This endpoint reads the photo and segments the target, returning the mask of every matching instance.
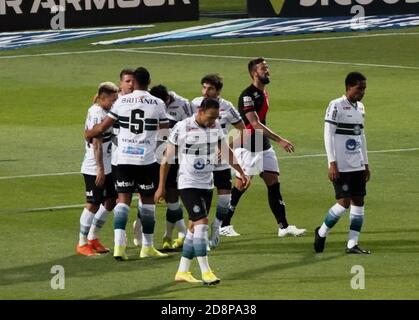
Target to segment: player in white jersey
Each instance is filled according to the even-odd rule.
[[[138,191],[142,199],[141,217],[143,236],[140,254],[141,258],[149,257],[168,256],[156,250],[153,244],[153,238],[155,223],[155,210],[154,193],[158,185],[159,166],[156,160],[155,151],[159,128],[168,128],[168,122],[163,101],[153,96],[147,91],[150,81],[150,74],[145,68],[141,67],[135,70],[135,89],[133,93],[120,97],[116,102],[106,118],[101,124],[86,132],[86,138],[97,136],[105,131],[118,121],[120,125],[120,131],[118,135],[117,178],[118,203],[114,210],[115,217],[114,222],[115,243],[114,256],[116,260],[127,260],[126,249],[126,227],[129,209],[132,198],[132,193]]]
[[[76,248],[77,253],[87,256],[91,256],[110,251],[102,245],[97,236],[97,232],[101,229],[104,224],[109,213],[115,206],[116,192],[113,183],[111,173],[111,130],[109,129],[100,136],[85,142],[86,151],[81,168],[81,173],[83,174],[86,188],[86,205],[80,217],[80,228],[79,241]],[[106,82],[99,85],[94,105],[89,107],[85,127],[86,130],[93,128],[93,126],[102,122],[106,117],[108,112],[117,98],[118,87],[111,82]]]
[[[316,252],[323,252],[326,238],[331,229],[350,206],[350,230],[346,249],[346,253],[363,254],[370,254],[369,250],[363,249],[358,246],[358,241],[364,218],[364,198],[366,194],[366,184],[370,178],[370,172],[368,162],[366,139],[364,129],[365,106],[360,102],[366,91],[366,77],[358,72],[352,72],[347,75],[345,82],[346,88],[346,95],[331,102],[328,107],[326,112],[324,132],[324,138],[329,168],[328,175],[334,186],[337,203],[329,209],[323,224],[315,230],[314,248]]]
[[[245,174],[237,162],[232,151],[227,144],[223,131],[217,120],[219,116],[219,102],[214,99],[204,99],[197,113],[193,116],[177,123],[171,132],[165,155],[162,160],[160,171],[160,178],[159,187],[155,195],[156,201],[164,196],[167,176],[177,150],[177,154],[179,158],[179,171],[178,186],[182,201],[189,214],[189,227],[183,247],[182,256],[174,281],[196,283],[201,281],[194,278],[189,270],[193,258],[196,256],[201,270],[203,284],[210,285],[221,282],[211,270],[208,263],[207,249],[208,227],[208,214],[212,200],[213,174],[214,165],[218,159],[218,150],[221,150],[221,158],[230,163],[232,167],[242,174],[243,182],[247,187],[250,180]]]
[[[219,234],[227,236],[239,236],[232,225],[228,224],[224,226],[221,225],[227,217],[231,197],[232,181],[231,170],[228,163],[224,162],[214,166],[214,184],[217,189],[218,199],[216,210],[216,216],[211,226],[211,238],[209,242],[210,247],[216,247],[219,243]],[[202,96],[192,100],[192,109],[197,110],[204,98],[210,98],[217,99],[220,105],[219,114],[219,121],[225,135],[227,136],[231,125],[238,129],[241,135],[245,127],[244,123],[238,112],[230,101],[224,99],[220,96],[223,85],[223,79],[217,74],[208,74],[201,79],[202,90]]]
[[[183,211],[179,201],[179,193],[177,188],[178,164],[171,165],[166,184],[166,198],[165,198],[167,206],[166,215],[166,229],[163,238],[162,248],[165,250],[178,249],[182,248],[185,236],[186,236],[186,228],[183,216]],[[165,86],[161,85],[157,85],[150,89],[150,93],[154,96],[159,98],[166,103],[166,113],[170,123],[170,128],[174,127],[176,123],[189,117],[192,116],[192,113],[189,101],[172,91],[169,92]],[[164,140],[158,142],[157,155],[159,161],[166,147]],[[177,228],[178,232],[178,237],[172,241],[172,236],[174,228]]]

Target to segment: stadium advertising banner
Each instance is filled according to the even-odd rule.
[[[249,17],[312,17],[335,16],[350,16],[359,14],[363,16],[380,15],[391,15],[415,13],[419,13],[419,0],[247,0]]]
[[[79,27],[85,27],[119,25],[140,24],[154,22],[172,21],[195,20],[199,19],[199,0],[0,0],[0,31],[13,31],[39,29],[61,29]]]

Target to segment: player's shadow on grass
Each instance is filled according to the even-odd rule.
[[[49,284],[53,275],[49,272],[54,265],[64,266],[66,280],[73,278],[93,277],[99,274],[103,275],[107,273],[137,271],[155,269],[170,262],[178,261],[180,255],[176,254],[171,254],[167,257],[157,258],[150,258],[140,259],[138,249],[134,255],[133,249],[128,251],[129,260],[120,262],[115,260],[110,253],[94,257],[87,257],[75,255],[71,255],[60,259],[52,260],[40,263],[11,268],[0,269],[0,286],[15,285],[19,283],[42,282],[44,281]]]

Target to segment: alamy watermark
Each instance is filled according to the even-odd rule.
[[[351,282],[351,288],[355,290],[364,290],[365,288],[365,270],[363,266],[359,265],[353,265],[351,269],[351,274],[356,274],[352,277]]]
[[[64,290],[65,288],[65,271],[63,266],[59,265],[55,265],[51,267],[50,273],[54,275],[51,280],[50,283],[51,289],[56,290]]]

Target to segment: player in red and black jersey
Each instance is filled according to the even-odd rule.
[[[249,62],[248,69],[250,75],[252,79],[252,84],[242,92],[239,99],[238,106],[239,111],[247,129],[247,139],[242,143],[241,147],[235,150],[235,154],[245,173],[250,176],[259,174],[267,186],[269,203],[271,209],[279,225],[278,236],[283,237],[287,235],[299,236],[305,233],[306,229],[299,229],[293,225],[289,225],[286,218],[285,204],[280,193],[279,172],[279,167],[276,155],[269,141],[272,140],[278,143],[285,151],[290,153],[294,151],[294,145],[289,141],[281,137],[266,126],[266,119],[269,107],[269,103],[268,94],[264,87],[270,82],[270,75],[268,66],[264,58],[257,58]],[[236,179],[236,185],[232,190],[232,194],[228,218],[223,223],[223,227],[230,225],[232,216],[241,196],[245,191],[240,180],[240,176],[236,175],[239,179]]]

